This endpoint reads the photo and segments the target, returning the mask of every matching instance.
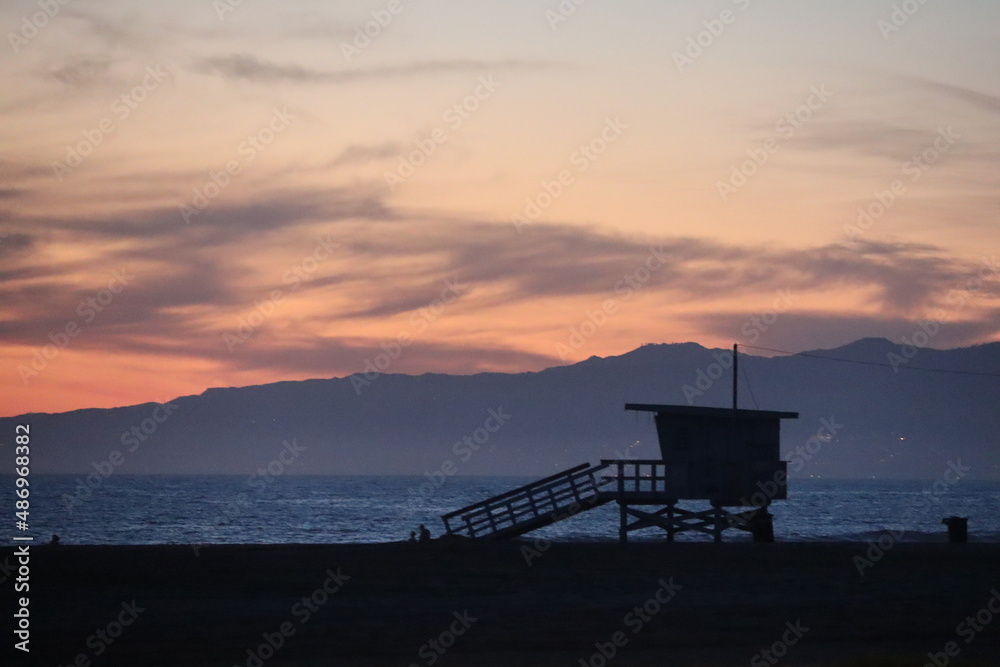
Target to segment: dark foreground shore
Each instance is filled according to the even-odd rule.
[[[989,609],[1000,610],[1000,544],[897,544],[859,575],[854,557],[865,556],[865,544],[647,544],[641,545],[546,543],[452,544],[437,542],[425,545],[217,546],[89,547],[84,546],[34,547],[31,557],[31,663],[39,665],[400,665],[706,665],[933,665],[927,653],[937,654],[937,665],[1000,665],[1000,616]],[[13,598],[13,575],[2,584],[5,599]],[[2,549],[0,561],[15,560],[12,549]],[[15,640],[4,631],[5,652]]]

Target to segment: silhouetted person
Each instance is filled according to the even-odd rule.
[[[419,542],[423,543],[431,541],[431,534],[429,530],[423,524],[419,524]]]
[[[411,531],[410,536],[408,541],[411,543],[416,543],[417,541],[417,536],[415,531]]]
[[[60,539],[58,535],[54,534],[53,534],[51,539],[49,545],[55,547],[59,546],[60,542]]]

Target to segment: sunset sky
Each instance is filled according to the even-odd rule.
[[[869,336],[909,339],[929,317],[940,322],[929,345],[944,348],[1000,340],[1000,3],[980,1],[798,0],[652,1],[384,0],[344,3],[216,0],[10,2],[0,8],[0,300],[1,415],[160,401],[214,387],[345,375],[374,369],[404,373],[532,370],[627,351],[648,342],[748,343],[791,350],[831,347]]]

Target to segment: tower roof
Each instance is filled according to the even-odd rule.
[[[708,417],[722,419],[796,419],[800,416],[798,412],[771,411],[725,408],[651,404],[642,404],[630,403],[625,405],[625,410],[653,412],[659,414],[664,414]]]

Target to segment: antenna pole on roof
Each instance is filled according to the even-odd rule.
[[[732,386],[733,408],[734,411],[738,409],[738,344],[733,344],[733,375]]]

